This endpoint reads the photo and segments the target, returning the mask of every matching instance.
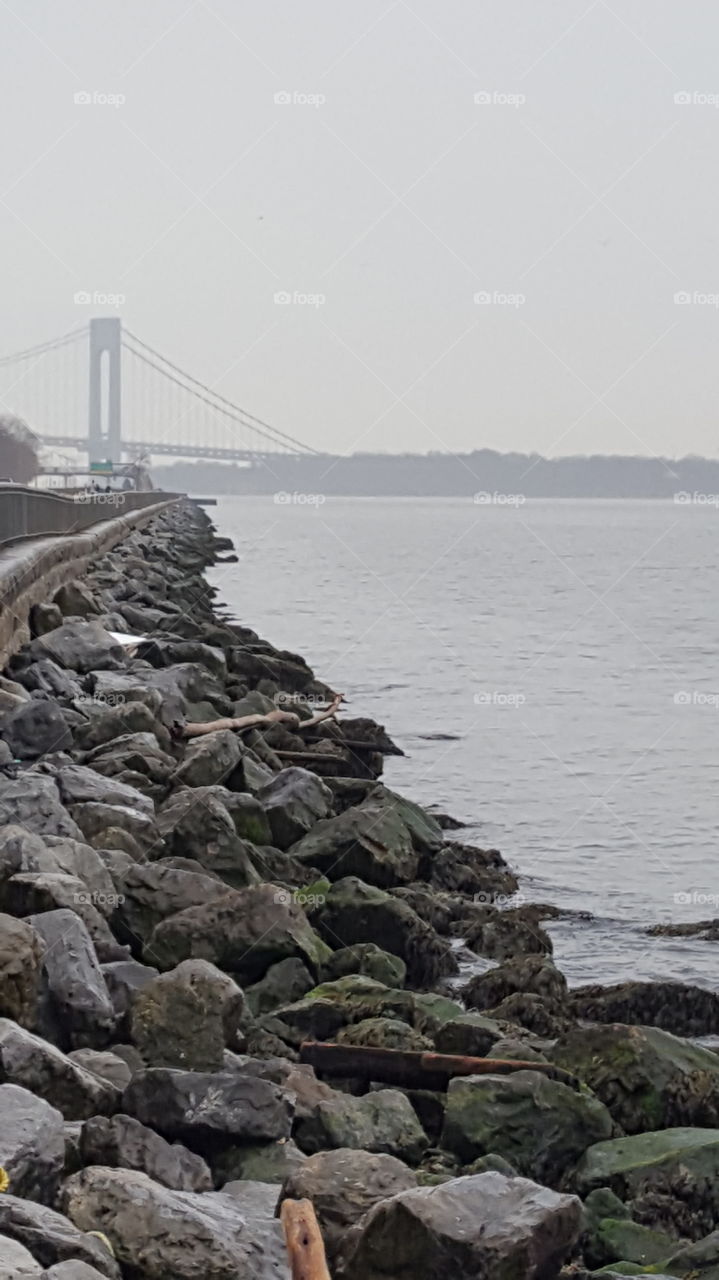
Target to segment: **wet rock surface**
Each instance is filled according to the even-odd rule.
[[[288,1261],[276,1212],[279,1198],[312,1200],[323,1229],[333,1280],[512,1280],[584,1277],[592,1271],[719,1278],[719,1055],[687,1038],[719,1035],[719,994],[677,981],[568,989],[543,924],[552,908],[506,903],[519,881],[498,850],[462,844],[446,816],[439,820],[380,781],[384,757],[400,751],[380,724],[341,713],[303,733],[302,722],[333,694],[299,655],[279,650],[218,610],[204,572],[227,547],[195,504],[182,501],[102,555],[89,573],[32,610],[32,640],[12,658],[0,682],[0,1167],[0,1275],[48,1275],[60,1280],[237,1280],[288,1280]],[[297,720],[268,721],[186,737],[184,725],[278,711],[296,712]],[[342,1073],[308,1066],[306,1041],[323,1041],[349,1057]],[[434,1054],[493,1059],[495,1069],[465,1062],[443,1076],[431,1075]],[[130,650],[109,633],[128,629],[144,637]],[[699,930],[708,941],[717,934],[711,920]]]

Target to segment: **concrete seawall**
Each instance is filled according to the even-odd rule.
[[[159,512],[178,501],[177,496],[163,498],[156,503],[98,523],[82,533],[44,537],[18,542],[0,549],[0,660],[4,664],[13,653],[29,640],[28,615],[33,605],[50,599],[60,587],[85,574],[92,561],[120,542],[131,530],[145,527]]]

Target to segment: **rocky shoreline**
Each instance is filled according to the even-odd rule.
[[[49,1275],[57,1280],[283,1280],[290,1275],[277,1210],[285,1197],[312,1200],[334,1280],[514,1280],[597,1273],[719,1278],[719,1055],[693,1041],[719,1033],[719,994],[677,982],[568,989],[542,924],[556,909],[538,904],[503,906],[519,886],[500,852],[465,845],[454,827],[382,783],[383,759],[399,749],[374,721],[347,715],[301,728],[334,694],[298,655],[276,649],[217,605],[203,571],[233,551],[199,507],[185,500],[99,558],[88,575],[31,610],[31,640],[8,662],[0,687],[0,1278]],[[381,1077],[382,1051],[495,1059],[502,1066],[399,1083]],[[345,1077],[309,1066],[307,1041],[337,1045],[352,1064],[373,1048],[380,1079],[356,1067]],[[282,707],[298,717],[185,737],[185,724],[272,713]],[[463,980],[467,959],[486,962],[486,971]]]

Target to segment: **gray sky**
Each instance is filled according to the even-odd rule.
[[[77,291],[123,294],[122,319],[139,336],[243,406],[316,447],[335,451],[495,448],[550,453],[719,453],[716,425],[719,274],[716,156],[719,131],[718,10],[712,0],[596,0],[454,0],[445,6],[425,0],[274,0],[273,4],[217,0],[121,0],[1,0],[0,69],[4,107],[0,224],[3,264],[0,354],[43,341],[109,309],[75,304]],[[322,305],[274,302],[281,293],[325,296]],[[125,96],[123,104],[73,101],[81,93]]]

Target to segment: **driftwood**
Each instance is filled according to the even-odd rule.
[[[534,1061],[511,1060],[354,1046],[320,1042],[306,1041],[300,1047],[300,1061],[310,1065],[320,1074],[400,1085],[404,1087],[445,1091],[451,1079],[460,1076],[487,1074],[505,1074],[520,1070],[541,1071],[562,1082],[578,1088],[578,1082],[574,1076],[553,1064]]]
[[[186,723],[179,728],[179,736],[186,738],[208,734],[221,730],[239,731],[251,728],[281,723],[292,727],[293,732],[301,732],[335,716],[343,699],[343,694],[336,694],[330,706],[303,721],[296,713],[277,709],[265,714],[261,713],[250,714],[240,717],[226,717],[208,722]]]
[[[327,1264],[323,1240],[312,1202],[306,1199],[299,1200],[285,1199],[281,1205],[280,1213],[290,1265],[292,1280],[331,1280]]]

